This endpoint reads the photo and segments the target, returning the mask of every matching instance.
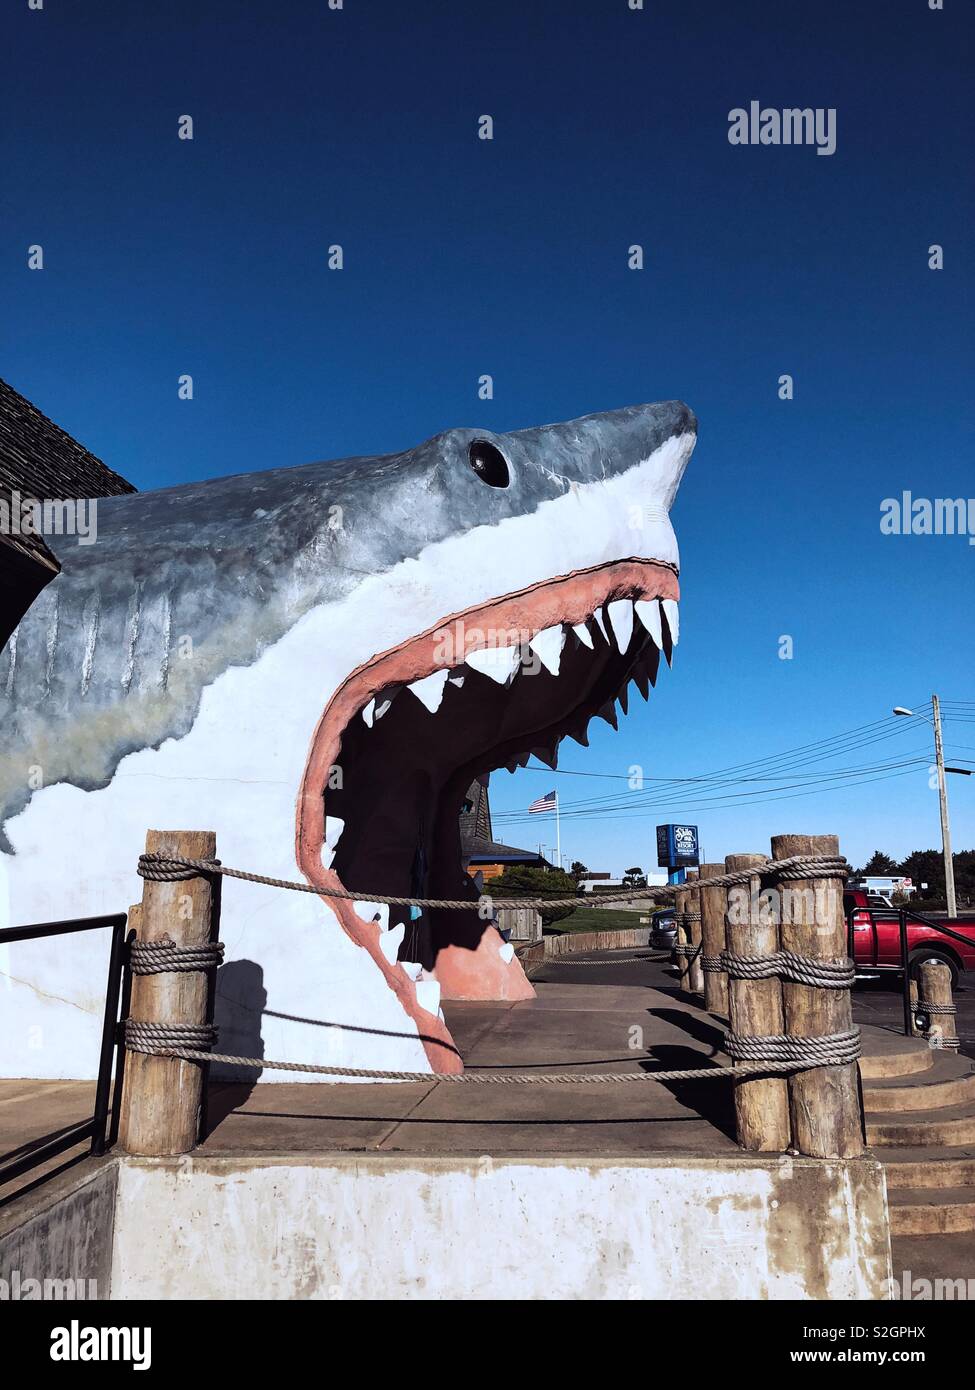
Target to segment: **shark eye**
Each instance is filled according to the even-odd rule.
[[[506,488],[509,484],[509,469],[503,454],[494,444],[482,439],[477,439],[472,442],[469,448],[469,460],[472,470],[482,481],[495,488]]]

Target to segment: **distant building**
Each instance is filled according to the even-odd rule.
[[[473,877],[479,873],[485,882],[500,875],[507,868],[518,864],[538,868],[552,868],[552,864],[537,852],[517,848],[494,840],[491,821],[488,791],[489,773],[471,783],[460,814],[461,851],[464,868]]]
[[[859,878],[852,886],[856,888],[870,893],[883,895],[888,897],[896,893],[901,893],[908,897],[917,891],[911,877],[899,876],[867,876]]]
[[[593,872],[582,875],[578,881],[578,888],[583,892],[591,894],[622,888],[622,878],[613,877],[607,872]]]
[[[135,492],[136,488],[110,469],[5,382],[0,379],[0,649],[4,646],[40,591],[59,573],[60,565],[41,535],[23,529],[19,522],[23,502],[33,500],[43,504],[104,497]]]

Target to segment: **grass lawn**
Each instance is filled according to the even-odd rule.
[[[641,916],[650,916],[649,909],[644,912],[592,907],[586,905],[577,909],[569,916],[557,922],[550,928],[545,928],[545,932],[553,934],[583,932],[602,930],[618,930],[639,927],[643,925],[640,920]]]

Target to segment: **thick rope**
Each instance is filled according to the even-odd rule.
[[[182,946],[167,942],[150,942],[134,941],[130,948],[130,967],[134,975],[149,975],[157,973],[207,971],[222,964],[225,945],[221,942],[216,942]]]
[[[154,1055],[181,1048],[204,1049],[211,1047],[217,1040],[217,1030],[213,1025],[167,1024],[130,1019],[125,1020],[124,1031],[125,1044],[128,1050]]]
[[[726,971],[730,978],[759,980],[775,977],[795,983],[823,989],[850,989],[855,981],[855,963],[847,957],[841,960],[820,960],[800,955],[788,950],[779,950],[763,956],[743,956],[726,949],[720,956],[720,968]]]
[[[322,897],[391,905],[490,912],[510,908],[534,908],[540,910],[579,906],[580,898],[530,898],[496,899],[484,894],[478,899],[429,899],[326,888],[307,883],[281,879],[226,867],[214,859],[193,859],[150,852],[139,855],[138,874],[145,879],[158,882],[181,881],[198,875],[207,876],[220,875],[272,887],[315,894]],[[848,861],[841,857],[794,856],[783,860],[768,860],[756,869],[737,871],[683,885],[663,885],[613,894],[598,894],[602,903],[613,903],[661,899],[669,901],[680,890],[731,886],[749,882],[757,875],[768,881],[832,878],[846,880],[850,873]]]
[[[607,1084],[651,1081],[661,1083],[717,1079],[738,1079],[770,1073],[790,1073],[824,1065],[820,1059],[804,1062],[799,1059],[750,1060],[730,1067],[721,1066],[653,1072],[600,1073],[584,1072],[574,1073],[440,1074],[316,1065],[274,1061],[261,1057],[245,1057],[221,1054],[184,1047],[141,1046],[130,1048],[149,1054],[197,1062],[217,1062],[228,1065],[369,1080],[479,1085],[530,1085]]]
[[[725,1051],[736,1061],[758,1059],[799,1062],[803,1069],[827,1065],[843,1065],[857,1060],[861,1054],[860,1033],[858,1027],[839,1033],[814,1037],[803,1037],[788,1035],[752,1036],[727,1033],[725,1039]]]
[[[701,964],[702,968],[705,973],[723,973],[724,969],[721,955],[710,955],[701,953]]]
[[[929,1014],[948,1015],[955,1015],[957,1011],[955,1004],[929,1003],[919,1002],[916,1007],[916,1011]]]

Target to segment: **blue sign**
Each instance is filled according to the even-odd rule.
[[[697,826],[674,824],[656,826],[658,866],[670,869],[699,865],[699,847]]]

